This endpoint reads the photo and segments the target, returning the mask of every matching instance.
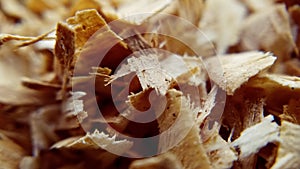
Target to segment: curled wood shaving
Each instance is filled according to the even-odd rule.
[[[265,117],[261,122],[253,126],[246,129],[242,132],[240,137],[230,144],[234,147],[236,147],[240,148],[241,154],[240,153],[240,158],[244,158],[248,156],[257,152],[258,152],[258,150],[266,145],[270,142],[278,142],[279,140],[279,127],[275,122],[271,122],[274,120],[273,116],[269,115],[270,116]],[[260,131],[261,132],[256,132],[256,131]]]
[[[265,53],[254,51],[250,51],[252,52],[248,52],[236,54],[231,54],[218,57],[214,57],[206,60],[206,64],[210,78],[219,85],[222,89],[226,91],[228,95],[232,95],[240,86],[246,82],[252,77],[256,75],[260,72],[268,68],[273,64],[276,59],[271,53]]]
[[[56,39],[52,37],[46,37],[52,32],[53,32],[53,30],[51,31],[41,35],[37,37],[31,37],[15,35],[7,34],[0,34],[0,46],[7,42],[14,40],[21,41],[27,41],[22,43],[23,44],[18,45],[18,47],[21,47],[29,45],[37,42],[43,40],[47,40],[51,39],[49,40]]]
[[[300,135],[300,126],[286,121],[283,121],[281,126],[280,129],[280,143],[279,147],[275,164],[270,168],[273,169],[288,168],[295,169],[300,167],[300,147],[299,149],[300,141],[299,139]]]

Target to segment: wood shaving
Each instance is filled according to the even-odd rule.
[[[143,55],[139,56],[134,56],[128,59],[128,65],[125,66],[120,69],[116,74],[112,76],[112,81],[118,78],[126,75],[132,72],[136,72],[137,76],[138,77],[142,87],[144,91],[145,90],[149,88],[154,88],[155,90],[163,95],[167,92],[168,89],[172,79],[172,77],[167,74],[165,70],[161,67],[157,57],[155,54],[150,54],[147,56]],[[155,77],[157,78],[152,78]]]
[[[35,0],[0,0],[0,168],[11,169],[47,169],[58,168],[87,169],[91,168],[108,169],[151,169],[156,168],[179,169],[198,169],[285,168],[298,169],[300,165],[299,149],[300,101],[300,18],[299,2],[291,0],[199,0],[145,0],[141,1],[125,0],[65,0],[57,1]],[[146,138],[155,138],[153,142],[142,145]]]
[[[1,133],[0,134],[0,158],[1,168],[5,168],[10,169],[18,168],[20,162],[23,156],[25,156],[25,151],[19,145],[15,143],[11,140]]]
[[[284,5],[274,5],[276,6],[271,6],[267,9],[262,11],[257,12],[250,16],[245,20],[241,36],[241,48],[245,50],[257,50],[261,49],[272,52],[277,56],[278,56],[279,60],[287,60],[290,54],[295,48],[295,44],[292,38],[291,29],[289,22],[289,17]]]
[[[203,146],[201,143],[202,142],[199,134],[200,130],[196,125],[195,115],[196,117],[197,110],[193,109],[190,104],[188,99],[182,96],[180,92],[173,90],[169,90],[166,96],[168,101],[167,105],[168,109],[158,118],[159,128],[161,132],[162,132],[170,127],[171,122],[175,123],[176,117],[180,117],[180,125],[170,131],[167,131],[167,134],[161,136],[160,141],[160,147],[163,151],[163,148],[167,147],[173,143],[177,139],[174,139],[180,137],[180,133],[187,131],[184,130],[189,130],[188,134],[186,135],[180,143],[170,150],[181,163],[184,168],[191,169],[200,168],[198,167],[205,168],[210,168],[210,163]],[[176,131],[176,133],[173,132]]]
[[[287,168],[295,168],[295,169],[300,167],[300,162],[299,164],[300,158],[300,150],[298,144],[299,146],[299,136],[300,126],[289,122],[283,121],[283,123],[281,127],[280,128],[280,143],[278,151],[278,153],[275,164],[271,167],[272,169]]]
[[[253,126],[248,128],[242,132],[240,137],[233,142],[232,141],[232,146],[240,148],[241,153],[239,157],[244,158],[254,153],[258,152],[259,149],[267,144],[266,143],[279,141],[279,129],[278,125],[274,122],[273,123],[274,118],[271,116],[267,116],[259,123]],[[260,132],[254,132],[256,131],[262,131]],[[252,140],[258,140],[254,142]]]
[[[200,23],[200,28],[204,33],[207,37],[210,42],[214,42],[216,45],[217,54],[221,54],[225,53],[228,48],[232,45],[236,44],[239,39],[240,31],[242,22],[243,22],[246,11],[245,7],[237,0],[230,0],[226,1],[218,0],[207,0],[206,4],[202,19]],[[220,15],[215,15],[216,10]],[[230,30],[225,28],[230,27]],[[230,10],[234,8],[236,10]]]
[[[253,51],[252,52],[248,52],[237,54],[233,54],[226,56],[221,56],[212,58],[208,60],[206,64],[209,71],[209,75],[222,89],[226,90],[227,94],[232,95],[236,89],[246,82],[252,77],[256,75],[260,72],[268,68],[273,64],[276,59],[271,53],[265,53]]]
[[[58,148],[58,149],[63,147],[70,148],[81,149],[88,148],[99,149],[99,148],[110,151],[115,152],[118,154],[122,154],[129,150],[132,145],[133,144],[129,141],[125,140],[116,140],[116,136],[111,137],[108,135],[104,133],[97,130],[95,130],[92,134],[88,133],[85,135],[87,136],[70,138],[57,143],[50,148]]]
[[[171,153],[168,153],[160,155],[159,156],[147,159],[139,160],[134,161],[130,166],[129,168],[132,169],[154,169],[158,168],[167,169],[182,169],[182,168],[181,164],[177,161],[176,157]]]
[[[231,147],[229,143],[227,142],[221,137],[216,133],[208,140],[209,141],[204,142],[204,147],[210,159],[211,165],[212,163],[212,168],[217,169],[223,169],[230,168],[233,166],[233,162],[237,160],[238,158],[236,153]]]

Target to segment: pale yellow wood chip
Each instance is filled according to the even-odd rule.
[[[129,150],[133,144],[133,143],[127,140],[116,140],[116,134],[112,137],[102,132],[100,132],[96,129],[93,133],[87,133],[85,136],[81,137],[72,137],[58,142],[51,147],[57,149],[61,148],[82,149],[90,148],[107,150],[108,152],[112,152],[115,154],[121,155]]]
[[[172,153],[166,153],[150,158],[143,159],[141,160],[137,160],[132,163],[129,168],[130,169],[183,169],[180,163]]]
[[[274,121],[274,116],[270,115],[266,117],[260,122],[246,129],[242,132],[240,137],[233,141],[231,144],[233,147],[237,147],[241,150],[240,158],[244,158],[248,156],[258,152],[260,148],[264,147],[266,145],[271,142],[278,142],[279,140],[279,127]]]
[[[82,97],[86,95],[86,93],[77,91],[78,92],[71,92],[71,97],[68,98],[63,104],[63,108],[62,108],[64,113],[67,113],[73,116],[76,116],[78,120],[79,123],[81,123],[84,119],[88,117],[88,115],[84,108],[83,100],[79,99]]]
[[[19,165],[19,169],[38,169],[39,167],[39,161],[37,157],[28,156],[24,156],[26,157],[23,157]]]
[[[252,77],[256,75],[260,72],[268,68],[275,62],[276,58],[270,53],[266,53],[255,51],[250,51],[252,52],[247,52],[235,54],[222,55],[222,56],[210,58],[211,59],[206,60],[206,67],[208,71],[209,77],[218,85],[224,90],[226,91],[228,95],[232,95],[240,86],[246,82]]]
[[[294,41],[292,37],[290,24],[289,19],[289,15],[286,9],[285,5],[274,5],[276,6],[271,6],[265,9],[255,13],[247,18],[244,22],[243,28],[241,36],[241,45],[242,49],[247,50],[258,50],[262,49],[266,51],[270,51],[280,58],[279,60],[285,60],[289,58],[292,51],[295,47]]]
[[[269,80],[274,82],[284,87],[286,87],[290,88],[294,90],[296,89],[300,89],[300,77],[292,76],[283,75],[271,74],[264,74],[266,75],[262,75],[261,77],[265,77],[269,79]]]
[[[209,41],[207,43],[215,42],[217,50],[216,48],[218,54],[221,54],[225,53],[229,46],[236,44],[238,42],[241,29],[242,22],[244,22],[244,18],[246,14],[246,8],[242,3],[237,0],[206,0],[205,3],[205,7],[203,12],[203,16],[199,24],[199,27]]]
[[[283,121],[281,126],[280,129],[280,143],[279,148],[277,153],[277,157],[275,163],[271,168],[272,169],[281,169],[283,168],[296,169],[300,168],[300,138],[300,125],[295,124],[285,121]]]
[[[177,1],[176,8],[177,6],[178,16],[190,22],[195,25],[197,25],[199,22],[203,12],[204,6],[204,0],[179,0],[181,1]]]
[[[147,19],[161,11],[171,4],[171,2],[174,0],[162,0],[158,1],[154,0],[145,0],[143,1],[133,1],[120,4],[117,9],[116,12],[119,17],[119,18],[123,18],[123,19],[132,23],[139,24],[140,24],[146,20]]]
[[[25,152],[22,147],[21,147],[15,143],[11,140],[1,133],[0,134],[0,164],[1,164],[0,168],[3,169],[17,169],[21,160],[24,155],[25,157]]]
[[[138,78],[142,88],[145,90],[149,88],[153,88],[159,93],[163,95],[167,92],[168,89],[171,82],[172,78],[167,72],[167,70],[164,70],[159,62],[157,55],[152,53],[147,53],[147,56],[142,53],[138,53],[131,57],[127,60],[128,64],[124,65],[119,69],[117,73],[112,76],[112,80],[109,83],[120,77],[122,77],[132,72],[135,72]]]
[[[214,133],[212,137],[208,139],[209,140],[203,143],[203,144],[206,151],[209,157],[211,164],[214,169],[227,169],[232,167],[234,161],[238,159],[236,152],[231,148],[230,144],[223,139],[218,133]]]
[[[246,5],[247,5],[250,10],[254,11],[263,10],[267,10],[265,9],[272,7],[270,6],[274,5],[276,0],[263,0],[265,1],[257,0],[242,0],[245,4]]]
[[[160,135],[159,149],[161,150],[174,144],[177,145],[170,150],[182,164],[183,168],[188,169],[206,169],[211,168],[209,159],[203,146],[202,141],[199,134],[200,130],[198,125],[196,123],[196,116],[199,110],[195,109],[187,98],[183,96],[181,92],[172,89],[167,92],[166,96],[167,100],[167,107],[165,111],[159,116],[158,121],[160,132],[165,132]],[[179,141],[179,143],[175,143]]]

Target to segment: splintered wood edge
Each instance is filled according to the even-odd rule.
[[[218,56],[208,59],[205,61],[208,72],[210,79],[214,81],[220,87],[227,92],[228,95],[233,95],[235,91],[239,88],[252,77],[258,74],[264,70],[272,66],[276,59],[272,54],[268,52],[266,53],[255,51],[248,52]]]

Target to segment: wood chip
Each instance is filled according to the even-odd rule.
[[[129,169],[155,169],[159,168],[164,169],[182,169],[182,167],[180,163],[172,153],[167,153],[154,157],[146,159],[138,160],[135,161],[130,165]]]
[[[11,140],[1,133],[0,134],[0,158],[1,168],[10,169],[17,169],[21,160],[24,155],[25,157],[25,152],[22,147],[21,147],[17,144]]]
[[[122,154],[126,152],[131,148],[132,144],[130,141],[124,140],[116,140],[116,136],[111,137],[108,135],[104,133],[97,130],[96,130],[92,133],[87,133],[86,136],[69,138],[65,140],[63,140],[57,143],[50,148],[55,149],[53,148],[57,149],[65,147],[65,148],[78,149],[92,148],[95,149],[103,149],[108,151],[109,152],[113,152],[117,154]]]
[[[277,56],[279,60],[287,60],[290,54],[295,48],[295,44],[292,38],[291,29],[289,22],[289,16],[286,10],[284,5],[276,5],[274,6],[270,6],[267,10],[262,10],[250,16],[245,20],[241,36],[241,48],[244,50],[257,50],[264,49],[262,50],[273,52]]]
[[[218,54],[224,54],[228,48],[238,42],[241,29],[242,21],[243,23],[246,12],[245,7],[237,0],[230,0],[226,1],[218,0],[208,0],[206,3],[204,12],[203,13],[203,17],[200,23],[200,28],[204,33],[206,37],[210,41],[206,43],[212,42],[216,44],[216,49]],[[217,11],[220,15],[215,15]],[[225,28],[230,27],[230,30]],[[234,8],[236,10],[230,10]]]
[[[232,95],[236,89],[246,82],[252,77],[256,75],[260,72],[268,68],[273,64],[276,59],[271,53],[265,53],[253,51],[252,52],[248,52],[237,54],[233,54],[215,57],[207,60],[206,64],[210,78],[220,86],[224,90],[226,90],[227,94]]]
[[[239,157],[244,158],[248,156],[257,152],[258,152],[258,150],[266,145],[270,142],[278,142],[279,140],[279,127],[274,121],[273,123],[274,117],[270,115],[266,117],[261,121],[261,122],[253,126],[248,128],[242,132],[240,137],[233,142],[232,141],[232,146],[240,148],[241,153]],[[254,132],[256,131],[261,131],[259,132]],[[252,141],[252,140],[256,140],[257,141]]]
[[[281,126],[280,129],[280,143],[278,151],[278,153],[275,164],[270,168],[274,169],[287,168],[295,169],[300,167],[300,150],[298,145],[300,144],[299,137],[300,126],[289,122],[283,121]]]
[[[173,129],[165,134],[160,136],[160,144],[159,146],[161,150],[173,144],[179,140],[177,139],[183,139],[175,147],[170,150],[176,157],[181,163],[184,168],[189,169],[204,168],[202,169],[211,168],[209,160],[204,148],[199,134],[200,130],[196,123],[195,117],[197,113],[197,109],[193,109],[188,99],[184,97],[181,93],[173,89],[174,90],[169,90],[166,96],[167,98],[167,109],[158,119],[159,126],[160,132],[163,132],[173,125]],[[177,123],[173,124],[175,122],[176,118],[179,118]],[[186,133],[186,136],[181,134]],[[184,138],[181,137],[184,136]]]

